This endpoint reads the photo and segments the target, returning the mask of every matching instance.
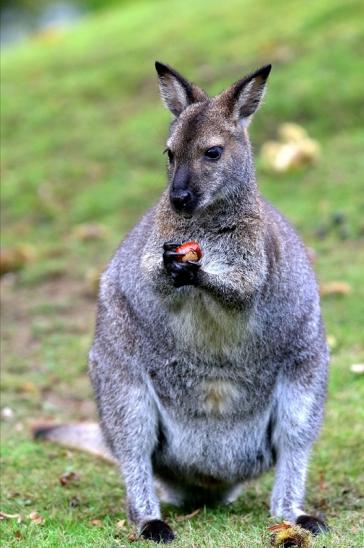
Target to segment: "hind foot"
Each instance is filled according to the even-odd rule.
[[[305,529],[309,531],[314,535],[317,535],[323,533],[327,533],[329,530],[329,528],[325,522],[319,518],[311,515],[301,514],[296,520],[296,524]]]
[[[158,519],[154,519],[145,523],[140,533],[140,537],[146,540],[151,540],[157,543],[170,543],[175,539],[175,535],[171,528],[163,521]]]

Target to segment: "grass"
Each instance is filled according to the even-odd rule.
[[[352,291],[345,296],[328,296],[322,303],[328,333],[334,340],[325,426],[313,454],[308,484],[307,506],[327,515],[332,533],[315,541],[316,547],[362,547],[364,542],[363,513],[363,378],[350,372],[350,364],[364,361],[363,311],[364,203],[362,188],[364,132],[363,127],[364,106],[362,98],[363,6],[359,1],[273,2],[200,0],[132,3],[96,14],[69,31],[36,38],[3,54],[2,107],[3,245],[9,248],[25,246],[30,259],[20,272],[3,277],[3,344],[2,405],[12,408],[14,416],[2,424],[2,512],[21,515],[22,522],[10,518],[1,522],[3,546],[141,546],[145,543],[128,541],[129,527],[117,528],[117,522],[126,518],[118,471],[85,455],[31,442],[28,425],[36,418],[64,420],[92,419],[96,414],[86,373],[86,356],[91,338],[95,307],[94,280],[122,236],[157,198],[165,183],[163,151],[168,115],[160,105],[152,60],[156,58],[171,63],[214,94],[252,68],[271,60],[274,65],[267,101],[250,130],[257,154],[263,142],[274,135],[279,124],[288,120],[300,123],[321,143],[322,155],[318,165],[296,173],[278,176],[264,171],[258,155],[257,170],[263,193],[289,217],[318,256],[315,265],[320,282],[339,280],[349,283]],[[232,507],[201,511],[197,516],[180,521],[176,509],[165,508],[167,519],[179,534],[175,547],[236,547],[267,546],[268,502],[273,476],[269,474],[247,485],[246,492]],[[62,488],[58,477],[69,469],[80,473],[80,479]],[[335,226],[331,218],[338,212],[345,217],[345,233]],[[45,519],[39,526],[27,517],[34,510]],[[97,223],[95,238],[87,237],[88,223]]]

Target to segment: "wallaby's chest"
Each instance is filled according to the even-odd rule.
[[[177,306],[170,309],[168,317],[169,326],[176,342],[176,347],[180,349],[187,349],[192,352],[201,353],[206,356],[214,356],[217,360],[225,358],[234,359],[234,355],[244,340],[247,327],[247,319],[243,312],[232,311],[222,306],[213,297],[197,288],[190,287],[183,301]]]

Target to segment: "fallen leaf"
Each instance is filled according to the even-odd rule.
[[[22,519],[20,514],[10,514],[0,511],[0,520],[11,519],[15,519],[20,523]]]
[[[73,232],[73,236],[79,240],[84,242],[87,241],[103,239],[107,234],[107,230],[105,226],[101,224],[95,223],[90,223],[86,224],[81,224],[74,227]]]
[[[276,524],[269,527],[268,526],[268,531],[272,533],[274,533],[282,530],[289,529],[291,526],[291,524],[287,522],[281,522],[283,523]]]
[[[14,272],[24,267],[26,263],[27,263],[34,258],[34,247],[24,244],[15,247],[10,249],[6,248],[0,249],[0,275],[2,275],[10,272]]]
[[[293,123],[284,123],[279,126],[277,133],[280,141],[287,142],[298,142],[308,137],[307,131],[301,126],[297,124]]]
[[[99,519],[93,519],[90,521],[91,525],[92,525],[96,527],[102,527],[103,525],[102,521]]]
[[[21,533],[19,530],[16,530],[14,534],[15,538],[19,540],[22,538],[22,534]]]
[[[188,520],[192,518],[198,514],[201,510],[201,508],[198,508],[191,513],[184,515],[180,515],[176,516],[175,520],[179,522],[183,521]]]
[[[320,285],[320,293],[322,297],[333,295],[340,295],[344,296],[349,294],[351,291],[351,286],[347,282],[339,281],[333,281],[331,282],[324,283]]]
[[[337,347],[337,340],[335,336],[331,335],[327,335],[327,343],[331,351],[332,350]]]
[[[62,486],[66,486],[70,483],[74,481],[79,481],[80,477],[78,473],[71,471],[63,473],[59,478],[59,481]]]
[[[326,297],[330,295],[348,295],[351,291],[351,286],[346,282],[327,282],[320,285],[320,293],[322,297]]]
[[[30,513],[28,517],[34,524],[39,525],[44,523],[44,518],[36,511],[34,511]]]
[[[276,547],[283,546],[296,546],[299,548],[310,548],[312,545],[312,536],[310,532],[300,527],[300,526],[291,524],[287,522],[282,522],[284,523],[277,524],[267,528],[271,535],[271,544]]]
[[[127,538],[128,538],[129,543],[130,542],[134,542],[138,540],[138,538],[136,534],[134,533],[130,533]]]
[[[30,394],[39,394],[39,387],[34,383],[30,381],[26,381],[24,382],[15,388],[18,392]]]
[[[116,524],[116,527],[119,529],[125,529],[126,520],[124,518],[123,520],[119,520]]]
[[[352,364],[350,368],[351,372],[357,374],[364,374],[364,363],[358,364]]]
[[[261,157],[265,167],[272,171],[279,173],[283,173],[293,169],[300,168],[313,163],[320,157],[320,146],[318,142],[309,137],[305,129],[297,124],[289,123],[284,123],[278,129],[278,141],[267,141],[262,147],[261,152]]]

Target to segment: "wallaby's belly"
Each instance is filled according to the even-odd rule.
[[[272,447],[271,432],[270,410],[268,407],[264,412],[247,420],[228,420],[215,417],[203,417],[182,421],[174,420],[169,416],[161,417],[161,423],[160,442],[154,456],[155,468],[160,475],[175,479],[190,485],[196,485],[204,488],[213,487],[215,482],[220,483],[231,484],[259,474],[272,465],[274,452]]]

